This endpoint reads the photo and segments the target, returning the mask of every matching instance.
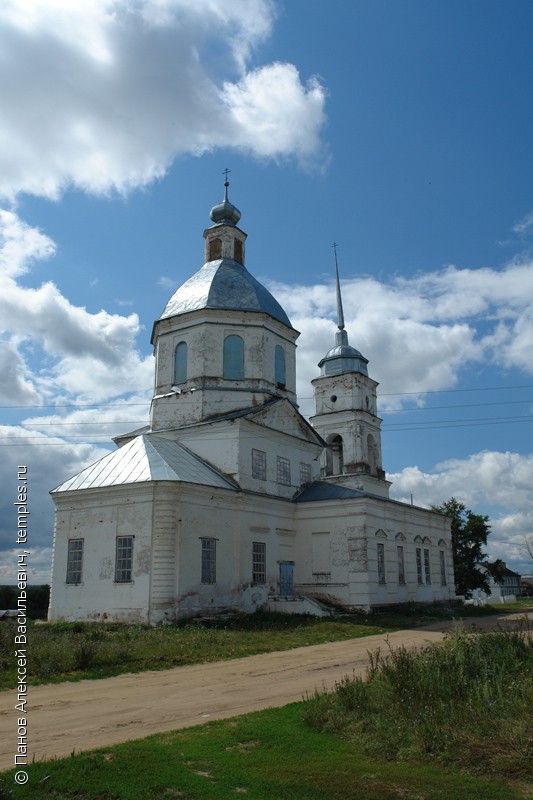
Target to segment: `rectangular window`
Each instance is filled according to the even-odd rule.
[[[404,550],[403,546],[399,545],[397,547],[398,573],[398,583],[401,585],[405,585],[405,573],[404,554]]]
[[[212,584],[216,583],[216,539],[212,538],[202,538],[201,541],[202,545],[201,556],[201,582],[207,584]]]
[[[290,466],[290,461],[288,458],[277,456],[277,483],[290,486],[291,485]]]
[[[378,576],[378,580],[379,584],[385,584],[385,549],[383,543],[377,543],[377,554]]]
[[[441,550],[440,553],[440,561],[441,581],[441,585],[447,585],[446,570],[445,556],[445,552]]]
[[[425,582],[427,584],[431,584],[430,556],[430,552],[429,549],[424,549],[424,560]]]
[[[310,482],[311,478],[311,466],[306,463],[300,462],[300,486],[304,486]]]
[[[262,480],[266,480],[266,452],[256,449],[252,449],[252,477],[256,479]]]
[[[67,570],[66,579],[66,584],[79,584],[82,580],[82,574],[83,552],[84,540],[80,538],[81,539],[72,539],[68,540]]]
[[[116,540],[115,582],[120,583],[132,582],[133,541],[133,536],[118,536]]]
[[[421,548],[416,548],[416,556],[417,578],[418,584],[421,585],[423,584],[422,559]]]
[[[262,542],[252,542],[252,582],[255,584],[266,584],[266,544]]]

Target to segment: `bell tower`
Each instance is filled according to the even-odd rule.
[[[321,469],[322,479],[388,498],[390,483],[386,481],[382,463],[381,440],[381,420],[377,415],[377,382],[369,377],[367,368],[368,360],[357,350],[350,345],[345,327],[337,260],[335,251],[337,310],[337,331],[335,335],[335,344],[318,364],[322,373],[312,381],[314,393],[315,412],[311,419],[311,424],[329,445],[322,456]]]

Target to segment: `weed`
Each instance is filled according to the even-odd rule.
[[[531,772],[530,754],[533,699],[533,659],[532,636],[528,630],[506,631],[484,634],[467,632],[460,626],[455,626],[442,644],[429,646],[421,651],[409,651],[402,647],[392,649],[385,655],[379,651],[372,653],[366,681],[347,678],[335,686],[334,694],[316,695],[308,701],[306,720],[314,729],[334,731],[350,737],[355,735],[369,754],[389,758],[431,757],[444,763],[453,763],[475,770],[523,777]]]

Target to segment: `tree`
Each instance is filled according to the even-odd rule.
[[[488,557],[483,549],[486,545],[490,529],[488,516],[475,514],[455,498],[453,497],[440,506],[433,506],[432,510],[451,518],[451,526],[453,557],[455,580],[457,594],[471,597],[473,589],[481,589],[487,593],[490,589],[487,576],[475,566]]]
[[[523,549],[526,555],[532,559],[533,559],[533,534],[529,534],[524,536],[523,545]]]

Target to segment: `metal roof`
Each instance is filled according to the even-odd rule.
[[[161,319],[193,311],[207,308],[233,310],[253,311],[266,313],[292,329],[290,320],[281,306],[264,286],[255,279],[241,263],[228,259],[220,259],[208,262],[196,273],[183,284],[178,289],[169,301],[162,314]]]
[[[307,502],[357,498],[366,496],[365,492],[337,485],[324,481],[314,481],[306,486],[299,494],[294,497],[294,502]]]
[[[52,490],[52,493],[154,481],[174,481],[185,482],[235,490],[236,486],[216,470],[186,448],[176,442],[157,435],[149,434],[139,436],[115,451],[109,454]]]

